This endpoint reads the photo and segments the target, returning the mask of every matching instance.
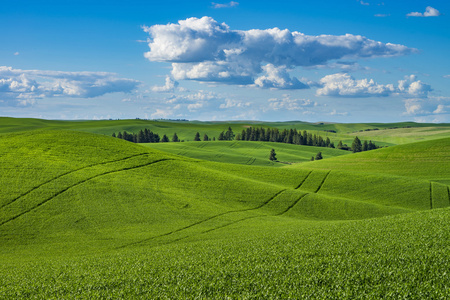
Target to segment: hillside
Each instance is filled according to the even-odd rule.
[[[362,139],[371,140],[380,145],[391,145],[404,144],[417,141],[443,138],[450,134],[450,124],[415,123],[411,122],[395,123],[358,123],[354,124],[334,123],[311,123],[295,121],[289,122],[234,121],[211,122],[189,121],[131,119],[132,120],[82,120],[70,121],[16,118],[0,117],[0,134],[13,132],[55,129],[62,129],[89,132],[111,136],[112,132],[126,131],[132,133],[137,133],[142,129],[147,128],[161,135],[165,134],[170,137],[176,132],[181,140],[192,141],[197,131],[202,135],[206,133],[211,138],[219,136],[220,132],[225,131],[230,126],[236,134],[251,126],[269,128],[306,130],[312,133],[328,137],[337,144],[341,140],[345,143],[350,144],[356,135]]]
[[[306,168],[347,171],[362,173],[373,173],[397,175],[423,179],[450,184],[450,138],[446,138],[436,140],[413,143],[364,152],[358,153],[351,155],[338,157],[312,163],[297,165]]]
[[[251,165],[270,166],[283,166],[287,163],[294,163],[310,161],[311,157],[315,157],[318,152],[322,152],[322,155],[327,158],[349,154],[348,151],[322,147],[316,147],[296,145],[282,143],[264,142],[238,141],[217,141],[213,142],[195,142],[173,143],[152,143],[144,144],[144,146],[183,156],[211,161]],[[270,152],[272,148],[276,150],[278,162],[273,162],[268,159]]]
[[[388,289],[395,296],[421,295],[425,292],[434,297],[446,295],[448,288],[442,281],[447,248],[450,198],[447,165],[449,138],[386,148],[358,154],[339,155],[340,150],[321,148],[330,151],[322,161],[306,162],[279,168],[264,164],[268,148],[279,146],[280,158],[303,160],[316,151],[314,147],[254,142],[194,142],[140,145],[103,135],[53,128],[44,130],[0,134],[0,260],[0,298],[28,298],[34,295],[44,298],[165,297],[210,298],[223,297],[298,297],[305,294],[339,297],[345,293],[353,298],[380,295]],[[235,160],[238,155],[255,158],[251,166]],[[213,153],[223,155],[219,162],[213,160]],[[406,280],[400,281],[391,276],[392,272]],[[419,166],[429,171],[413,172]],[[429,285],[415,285],[419,279]],[[427,261],[428,268],[423,268],[422,261]],[[375,264],[379,272],[373,272]]]

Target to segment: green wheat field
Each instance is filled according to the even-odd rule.
[[[389,124],[349,124],[289,122],[278,123],[256,122],[205,122],[156,120],[55,121],[35,119],[0,118],[0,299],[351,299],[449,299],[450,292],[450,124],[393,123]],[[340,140],[350,146],[355,138],[375,142],[379,149],[355,153],[341,149],[261,141],[217,140],[218,136],[230,127],[236,134],[251,127],[305,130],[330,139],[336,146]],[[182,142],[152,143],[134,143],[111,136],[118,131],[136,133],[145,128],[170,138],[176,133]],[[210,141],[193,141],[197,132],[215,139]],[[277,161],[268,160],[271,149],[276,151]],[[324,159],[310,161],[320,151]]]

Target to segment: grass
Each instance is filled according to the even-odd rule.
[[[450,138],[446,138],[436,140],[413,143],[398,146],[358,153],[353,155],[340,157],[298,165],[295,167],[299,167],[330,170],[329,169],[355,172],[360,173],[374,173],[389,174],[431,180],[439,182],[447,182],[450,178]]]
[[[101,135],[77,131],[92,125],[113,122],[118,126],[124,121],[105,121],[101,123],[32,121],[24,120],[22,126],[55,126],[51,128],[0,134],[0,141],[0,285],[0,298],[68,298],[233,298],[448,298],[450,289],[447,277],[448,268],[450,201],[448,157],[450,142],[449,138],[408,144],[355,154],[332,149],[254,142],[193,142],[140,145]],[[275,148],[279,159],[296,163],[275,168],[267,161],[270,148]],[[323,149],[323,161],[304,162],[317,152]],[[192,131],[206,124],[192,122]],[[362,127],[343,124],[341,130]],[[136,124],[143,120],[125,121]],[[305,124],[309,126],[340,126]],[[279,125],[306,125],[300,123]]]
[[[166,152],[183,156],[211,161],[260,166],[285,166],[279,162],[290,163],[296,163],[310,161],[311,157],[315,157],[318,152],[322,152],[322,157],[328,158],[348,154],[350,153],[347,151],[329,148],[304,146],[280,143],[266,142],[236,141],[216,141],[212,142],[198,142],[143,144],[148,147]],[[278,162],[273,162],[268,159],[271,148],[276,150]]]

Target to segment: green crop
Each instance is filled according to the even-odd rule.
[[[450,243],[450,174],[449,167],[450,139],[437,139],[354,154],[334,149],[256,142],[193,142],[141,145],[110,137],[79,131],[122,131],[149,125],[183,136],[207,127],[217,131],[229,123],[169,122],[137,120],[82,122],[7,119],[10,124],[1,130],[0,143],[0,299],[83,299],[128,298],[163,299],[300,299],[304,298],[357,299],[378,298],[447,299],[450,295],[448,276]],[[379,124],[311,124],[295,123],[271,123],[279,128],[301,126],[338,131],[336,135],[351,136],[350,129],[383,127]],[[296,163],[275,168],[268,158],[270,148],[276,148],[278,160]],[[306,162],[318,149],[324,155],[323,161]],[[426,134],[433,136],[425,127],[419,127]],[[235,123],[243,127],[250,123]],[[22,131],[30,126],[34,131]]]

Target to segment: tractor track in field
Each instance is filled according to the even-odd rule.
[[[330,170],[325,176],[317,189],[314,193],[318,193],[323,186],[326,180],[331,172]]]
[[[282,215],[286,213],[299,203],[302,199],[308,195],[310,194],[308,193],[305,194],[301,196],[295,201],[284,211],[276,215],[278,216]]]
[[[449,206],[450,204],[450,187],[448,186],[447,185],[447,189],[449,201]]]
[[[131,156],[116,160],[104,162],[96,164],[93,164],[69,171],[59,175],[36,186],[18,196],[2,206],[0,206],[0,210],[7,206],[13,203],[23,197],[27,195],[35,190],[60,178],[67,175],[83,170],[89,168],[106,164],[118,162],[122,161],[139,156],[145,155],[150,153],[141,153],[139,154],[133,155]]]
[[[312,172],[311,170],[300,183],[295,189],[297,190],[301,188],[301,187],[310,175]]]
[[[172,159],[158,159],[160,160],[153,161],[142,165],[124,168],[118,170],[114,170],[92,176],[69,186],[59,191],[46,199],[23,212],[22,212],[7,220],[0,222],[0,226],[8,223],[34,210],[47,203],[56,197],[73,188],[89,181],[96,178],[114,173],[145,167],[153,164],[165,161],[174,160]]]
[[[127,248],[125,247],[141,244],[151,240],[171,235],[201,224],[213,219],[217,218],[221,216],[233,213],[250,211],[255,210],[257,210],[263,207],[268,204],[278,196],[287,190],[283,189],[264,202],[258,206],[257,207],[238,210],[229,211],[221,213],[193,223],[191,224],[166,233],[151,237],[138,241],[117,247],[116,248],[116,249]]]
[[[257,158],[254,157],[250,158],[250,160],[245,164],[249,165],[251,165],[257,160],[255,159]]]

